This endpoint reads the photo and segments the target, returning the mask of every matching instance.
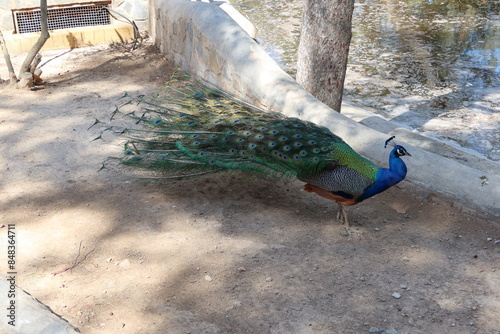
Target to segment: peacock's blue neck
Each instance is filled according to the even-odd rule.
[[[407,173],[407,168],[403,160],[398,156],[396,154],[397,146],[391,152],[389,158],[389,168],[380,168],[377,174],[375,179],[375,183],[364,191],[362,195],[357,199],[357,202],[360,202],[375,195],[384,191],[394,185],[398,183],[404,179]]]

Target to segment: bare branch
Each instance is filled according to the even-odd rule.
[[[13,66],[11,62],[10,55],[7,48],[2,32],[0,30],[0,43],[4,56],[7,68],[8,68],[9,73],[10,83],[12,84],[17,82],[17,77],[14,70]]]
[[[47,0],[40,0],[41,20],[41,33],[39,38],[28,54],[20,69],[19,76],[26,72],[30,72],[30,67],[33,61],[33,60],[45,43],[50,36],[48,30]]]

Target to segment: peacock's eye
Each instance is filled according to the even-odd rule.
[[[406,154],[405,150],[401,148],[398,148],[397,150],[397,154],[400,156],[402,156]]]

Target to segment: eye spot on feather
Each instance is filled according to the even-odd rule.
[[[246,156],[247,155],[247,151],[240,151],[240,153],[242,156]]]
[[[243,134],[247,136],[252,134],[252,132],[248,131]]]
[[[267,145],[270,147],[272,147],[276,146],[276,142],[271,142]]]
[[[228,137],[224,137],[222,140],[226,142],[230,140],[229,139]]]
[[[249,148],[252,149],[256,148],[258,146],[255,144],[251,143],[250,145],[249,143]]]
[[[231,153],[236,153],[237,151],[237,150],[233,148],[228,151]]]
[[[215,135],[212,135],[211,138],[217,138],[219,136]]]
[[[293,146],[297,147],[301,147],[303,144],[301,142],[297,142],[293,144],[295,145]]]
[[[255,136],[256,139],[260,139],[264,138],[264,136],[260,134]]]
[[[197,146],[201,144],[201,142],[197,141],[192,143],[194,144],[193,145]]]
[[[311,145],[315,145],[316,143],[316,141],[311,140],[307,142]]]
[[[240,138],[236,141],[241,142],[242,142],[246,139]]]
[[[287,146],[289,145],[283,147],[284,152],[285,151],[289,151],[291,148],[291,146]]]
[[[296,124],[295,127],[299,127],[297,128],[302,127],[305,125],[301,124]]]
[[[307,155],[307,151],[303,150],[302,150],[298,153],[302,156],[306,156]]]
[[[195,134],[191,136],[193,137],[191,138],[196,138],[200,136],[196,134]]]
[[[288,138],[284,136],[283,136],[278,139],[281,141],[286,141]]]
[[[268,132],[271,134],[276,134],[279,132],[276,130],[272,130]]]
[[[297,134],[296,133],[295,138],[302,138],[302,135],[301,134]]]
[[[328,147],[322,147],[321,150],[324,151],[328,151]]]
[[[288,156],[284,155],[283,158],[284,160],[288,160],[290,158]]]
[[[188,122],[187,125],[190,126],[196,124],[194,121],[190,121],[192,122]]]
[[[160,124],[164,122],[161,120],[157,120],[156,119],[155,124]]]
[[[301,160],[301,157],[297,155],[294,155],[294,158],[296,161]]]
[[[218,124],[222,121],[220,120],[216,120],[215,119],[214,124]]]
[[[199,156],[205,156],[206,154],[206,152],[199,152]]]
[[[233,135],[234,133],[234,131],[228,131],[227,134],[229,135]]]

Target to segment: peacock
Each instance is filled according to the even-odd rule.
[[[332,133],[329,129],[301,119],[288,117],[279,113],[269,112],[250,105],[199,79],[194,79],[186,73],[167,84],[153,100],[142,99],[138,104],[141,110],[122,114],[133,121],[133,126],[113,127],[108,128],[126,137],[123,156],[118,158],[121,165],[153,172],[168,180],[175,180],[228,170],[237,170],[269,177],[290,177],[305,182],[304,191],[338,202],[339,206],[338,219],[343,220],[349,230],[347,210],[343,207],[354,205],[383,191],[403,180],[407,173],[407,168],[401,157],[411,156],[403,146],[395,145],[389,155],[389,168],[381,168],[357,153],[338,136]],[[122,110],[117,107],[112,118]],[[394,137],[386,140],[386,146]]]

